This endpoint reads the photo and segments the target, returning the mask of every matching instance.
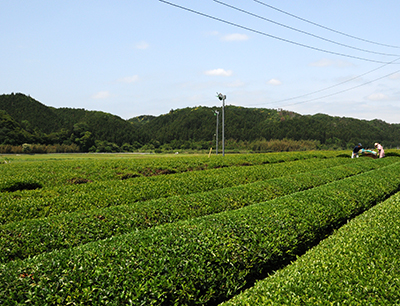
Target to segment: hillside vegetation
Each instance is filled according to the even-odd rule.
[[[144,115],[126,120],[114,115],[98,111],[90,111],[83,109],[61,108],[49,107],[22,93],[0,95],[0,152],[7,153],[29,152],[41,150],[45,152],[60,151],[103,152],[135,151],[139,150],[146,151],[164,152],[180,150],[207,150],[211,147],[215,147],[216,119],[214,112],[219,107],[201,107],[178,109],[159,116]],[[322,114],[310,115],[302,115],[289,111],[272,109],[236,107],[228,105],[225,109],[225,150],[262,152],[325,149],[349,149],[360,142],[366,147],[372,147],[375,142],[380,142],[385,148],[393,148],[399,146],[400,132],[400,125],[387,123],[378,119],[370,121],[341,117],[334,117]],[[220,149],[221,147],[221,132],[219,132]],[[223,130],[219,119],[219,131]]]

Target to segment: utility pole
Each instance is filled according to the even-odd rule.
[[[215,115],[217,116],[216,125],[216,155],[218,155],[218,133],[219,117],[219,111],[215,110],[214,112],[214,116]]]
[[[226,95],[222,95],[221,93],[218,94],[217,92],[218,96],[217,97],[223,102],[222,107],[222,148],[223,156],[225,156],[225,146],[224,141],[225,143],[224,128],[224,111]]]

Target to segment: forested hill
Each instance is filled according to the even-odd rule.
[[[55,113],[53,108],[47,106],[26,95],[17,93],[18,94],[4,95],[0,95],[0,109],[4,110],[19,123],[23,125],[27,129],[34,128],[45,133],[49,133],[60,130],[63,126],[62,119]]]
[[[219,137],[221,141],[222,129],[222,112],[220,107],[200,107],[172,110],[168,113],[158,116],[145,115],[126,120],[114,115],[98,111],[91,111],[80,109],[49,107],[24,94],[0,95],[0,145],[20,145],[24,143],[76,145],[80,151],[132,151],[141,148],[166,148],[170,149],[189,148],[208,148],[215,143],[217,117],[214,111],[219,111]],[[375,142],[380,142],[386,147],[400,147],[400,125],[387,123],[380,120],[368,121],[342,117],[334,117],[322,114],[312,115],[302,115],[288,111],[280,111],[273,109],[246,108],[227,105],[225,109],[225,138],[229,143],[240,142],[249,145],[261,140],[266,141],[288,139],[295,141],[312,141],[324,148],[351,148],[360,141],[365,147],[372,147]]]
[[[57,108],[49,107],[24,94],[18,93],[7,95],[0,95],[0,110],[4,110],[0,115],[0,144],[4,144],[19,145],[23,143],[62,144],[70,145],[74,143],[78,145],[82,151],[88,151],[90,147],[96,146],[101,146],[108,143],[121,146],[125,143],[139,146],[140,136],[138,130],[140,128],[117,116],[108,113],[97,111],[90,111],[82,109],[62,108]],[[10,128],[10,116],[14,123],[14,128]]]
[[[380,142],[387,147],[395,147],[400,145],[400,125],[387,123],[381,120],[368,121],[342,117],[334,117],[322,114],[310,115],[302,115],[288,111],[271,109],[247,108],[232,106],[225,106],[225,139],[232,139],[236,141],[245,141],[250,142],[262,139],[269,140],[273,139],[314,140],[319,142],[327,147],[331,146],[337,148],[351,148],[360,141],[365,147],[372,147],[375,142]],[[196,142],[215,139],[216,127],[216,118],[214,111],[219,111],[219,139],[221,135],[222,112],[220,108],[198,107],[172,110],[167,114],[152,118],[143,117],[139,120],[135,118],[130,119],[131,122],[142,123],[142,136],[146,143],[154,139],[162,143],[191,140]]]

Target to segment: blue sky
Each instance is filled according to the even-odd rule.
[[[167,0],[172,3],[218,19],[209,18],[158,0],[78,0],[63,1],[45,0],[0,0],[0,94],[19,92],[29,95],[48,106],[78,108],[108,112],[126,119],[141,115],[159,115],[167,113],[172,109],[201,106],[222,106],[216,95],[216,91],[227,95],[226,104],[247,107],[283,109],[303,114],[325,113],[332,116],[349,117],[368,120],[380,119],[390,123],[400,123],[400,20],[398,16],[400,5],[398,0],[377,1],[373,0],[298,0],[219,0]]]

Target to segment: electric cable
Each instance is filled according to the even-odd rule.
[[[349,79],[341,82],[334,85],[317,90],[309,93],[293,97],[280,100],[272,102],[270,102],[267,104],[273,104],[280,103],[305,97],[311,95],[325,91],[331,89],[349,82],[357,79],[371,73],[376,71],[390,64],[392,64],[397,61],[400,60],[400,58],[397,58],[391,62],[378,67],[362,74]],[[252,104],[252,106],[263,105],[267,103],[261,103],[262,104]]]
[[[300,46],[314,50],[331,54],[351,58],[376,63],[387,64],[388,62],[370,59],[362,57],[354,56],[347,54],[331,51],[311,46],[300,43],[290,40],[279,37],[260,31],[244,26],[216,17],[207,14],[185,7],[163,0],[157,0],[159,1],[172,6],[194,13],[199,15],[205,17],[218,21],[240,28],[249,31],[265,36],[296,45]]]
[[[375,79],[356,86],[340,91],[327,95],[320,97],[304,101],[302,101],[290,104],[283,106],[284,107],[301,104],[318,100],[329,97],[346,92],[354,89],[360,87],[370,84],[374,82],[385,78],[398,73],[400,72],[400,70],[398,70],[396,71],[381,77]]]
[[[258,0],[252,0],[255,1],[255,2],[268,7],[275,10],[292,17],[313,25],[335,33],[349,37],[355,39],[373,44],[392,48],[400,48],[400,46],[397,46],[380,43],[361,38],[351,35],[347,34],[343,32],[339,31],[333,29],[319,24],[287,12]]]
[[[398,58],[390,62],[379,61],[345,54],[322,49],[300,43],[294,41],[271,35],[267,33],[260,31],[232,22],[216,17],[207,14],[185,7],[163,0],[159,0],[159,1],[184,10],[218,21],[265,36],[311,49],[332,54],[337,55],[358,59],[371,62],[379,63],[383,63],[384,65],[363,74],[340,83],[308,94],[295,97],[278,101],[272,103],[276,103],[295,99],[313,94],[338,86],[353,80],[377,70],[387,65],[391,64],[395,64],[400,58]],[[283,107],[305,103],[329,97],[352,90],[359,87],[364,86],[369,84],[400,72],[399,70],[365,83],[343,90],[327,95],[320,97],[303,101],[298,102],[286,105]],[[396,46],[384,45],[385,44],[374,43],[381,45],[397,48]],[[221,4],[226,5],[220,1],[212,0]],[[271,103],[262,103],[265,105]],[[259,1],[253,0],[260,3],[263,3]],[[233,8],[237,9],[237,8],[227,5]],[[365,41],[373,43],[373,42],[365,40]],[[345,34],[343,34],[343,35],[350,36]]]
[[[286,28],[303,34],[307,35],[338,45],[356,50],[373,54],[388,56],[400,56],[397,54],[391,54],[378,52],[364,49],[352,46],[331,40],[311,33],[280,23],[264,17],[250,12],[240,8],[234,6],[223,2],[218,0],[212,0],[215,2],[230,8],[241,12],[252,16]]]

